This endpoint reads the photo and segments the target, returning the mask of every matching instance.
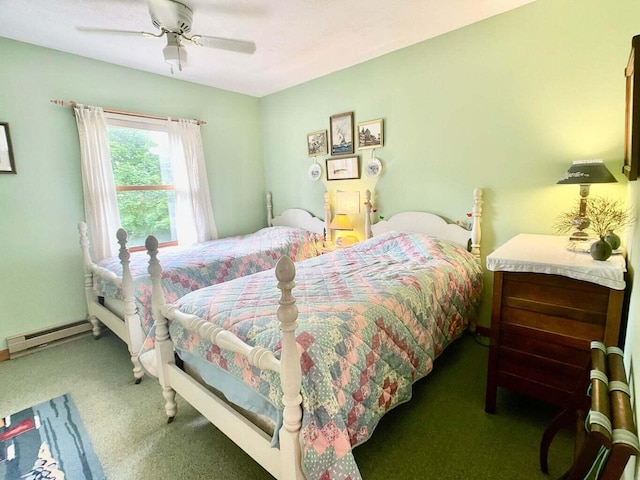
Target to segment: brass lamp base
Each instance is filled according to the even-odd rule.
[[[592,237],[591,237],[586,233],[582,231],[577,231],[570,235],[569,239],[572,241],[585,241],[592,240]]]
[[[584,212],[586,208],[585,203],[586,199],[581,197],[580,210],[580,214],[572,220],[572,225],[578,230],[570,235],[570,240],[589,240],[590,238],[588,234],[583,231],[590,226],[590,219],[585,216]]]

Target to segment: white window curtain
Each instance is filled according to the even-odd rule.
[[[211,205],[204,154],[200,132],[200,127],[196,121],[181,119],[174,121],[168,118],[169,145],[173,171],[176,197],[176,236],[179,244],[189,244],[217,239],[218,235]]]
[[[89,230],[91,241],[91,253],[94,261],[98,261],[116,254],[118,249],[114,239],[120,224],[120,220],[110,154],[107,126],[102,108],[79,105],[74,106],[80,144],[81,161],[84,197],[85,220]]]

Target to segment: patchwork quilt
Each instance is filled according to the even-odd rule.
[[[322,236],[300,228],[281,226],[275,226],[262,229],[255,233],[219,239],[187,246],[162,249],[158,255],[163,267],[162,282],[167,302],[171,302],[194,290],[265,270],[273,268],[281,256],[286,255],[297,261],[316,256],[321,252]],[[134,297],[145,334],[149,333],[153,322],[151,315],[151,283],[148,273],[149,258],[145,251],[131,253],[130,268],[134,284]],[[121,292],[117,285],[98,276],[95,287],[100,296],[120,298]],[[122,276],[122,267],[117,256],[102,261],[99,265]]]
[[[368,439],[382,416],[397,405],[410,399],[412,384],[432,371],[434,361],[451,341],[459,337],[477,312],[482,286],[482,272],[478,261],[461,247],[421,234],[389,232],[352,247],[297,263],[294,294],[299,311],[297,341],[302,367],[303,422],[300,437],[305,475],[311,479],[361,479],[351,449]],[[280,293],[274,271],[269,270],[192,292],[174,302],[180,309],[229,330],[250,345],[260,345],[273,350],[279,358],[281,333],[276,315]],[[211,369],[219,369],[242,381],[278,408],[282,410],[282,390],[276,373],[254,369],[243,357],[221,349],[198,337],[178,322],[170,322],[170,333],[176,349],[205,359]]]

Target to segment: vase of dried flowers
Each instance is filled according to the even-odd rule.
[[[585,215],[589,220],[588,230],[592,232],[598,238],[590,247],[591,256],[596,260],[605,260],[609,258],[613,251],[620,247],[620,238],[614,233],[633,223],[633,211],[629,208],[625,208],[620,202],[603,197],[594,196],[589,198]],[[555,226],[559,233],[563,234],[571,231],[575,226],[575,221],[580,215],[579,205],[569,211],[562,214],[557,218]]]

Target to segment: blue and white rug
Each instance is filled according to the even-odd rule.
[[[0,419],[0,480],[102,480],[106,478],[70,394],[66,394]]]

